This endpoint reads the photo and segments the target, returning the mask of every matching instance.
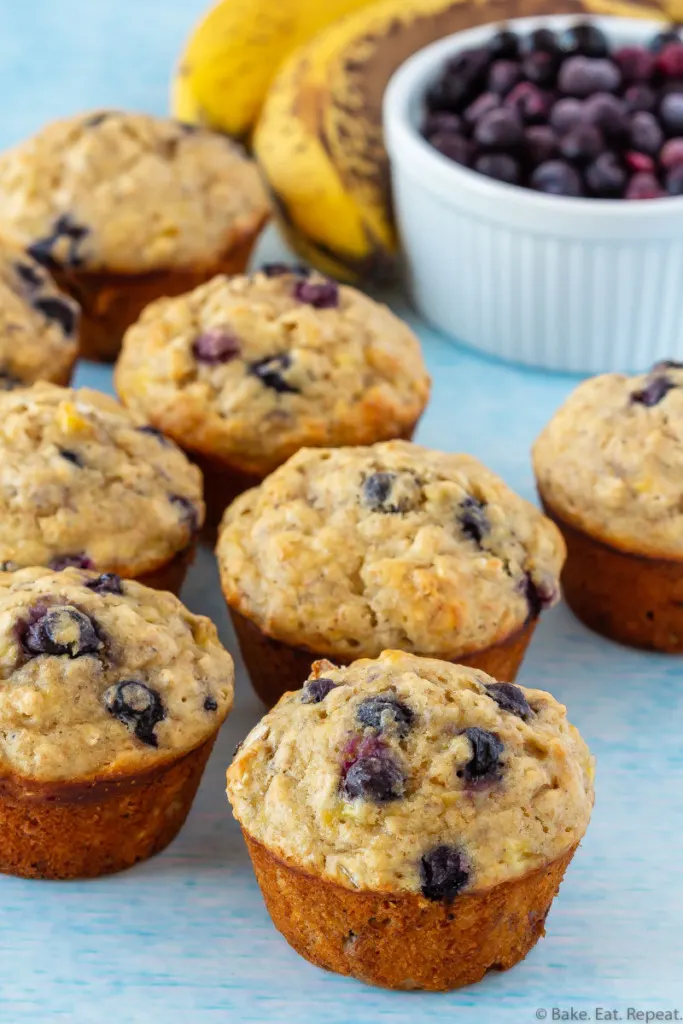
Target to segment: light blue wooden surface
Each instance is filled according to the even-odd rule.
[[[560,607],[545,617],[523,669],[521,682],[546,687],[562,700],[598,757],[597,803],[590,831],[570,870],[549,918],[547,936],[520,967],[459,993],[440,995],[386,993],[322,972],[299,959],[272,928],[258,892],[243,845],[224,798],[224,771],[234,747],[262,712],[239,665],[236,709],[220,737],[186,829],[163,855],[122,875],[97,882],[61,884],[0,878],[0,1023],[7,1024],[61,1020],[76,1024],[217,1024],[229,1021],[328,1022],[332,1024],[456,1020],[471,1024],[533,1021],[538,1008],[586,1011],[595,1019],[597,1007],[619,1010],[683,1010],[683,661],[629,651],[594,637]],[[197,0],[0,0],[0,146],[16,141],[51,117],[98,105],[165,111],[168,69],[187,29],[205,2]],[[417,439],[431,446],[470,451],[484,460],[527,498],[534,498],[528,451],[532,440],[575,381],[518,370],[478,358],[421,329],[428,361],[435,380],[434,397]],[[219,596],[212,555],[202,550],[183,594],[189,606],[214,618],[229,649],[237,656],[235,641]],[[109,373],[101,368],[81,367],[78,381],[108,389]],[[267,238],[261,251],[273,252],[277,243]]]

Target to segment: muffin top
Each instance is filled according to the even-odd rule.
[[[304,689],[284,696],[246,738],[228,771],[228,795],[236,817],[247,832],[284,860],[349,888],[421,892],[429,899],[451,899],[460,892],[484,889],[542,866],[570,850],[585,833],[593,802],[593,759],[577,731],[566,719],[566,709],[548,693],[499,682],[474,669],[388,650],[376,660],[362,660],[342,669],[327,661],[316,662]]]
[[[0,157],[0,199],[3,235],[27,248],[45,265],[89,271],[105,270],[126,273],[209,264],[258,226],[267,214],[267,201],[255,166],[225,137],[160,117],[102,110],[54,122]]]
[[[59,290],[47,271],[24,252],[0,242],[0,391],[28,385],[38,380],[52,380],[59,383],[66,382],[77,353],[77,336],[80,311],[78,305]]]
[[[109,574],[101,575],[71,568],[61,572],[32,568],[0,575],[0,763],[2,773],[43,781],[77,780],[135,772],[197,747],[218,728],[233,704],[233,661],[219,642],[215,628],[208,618],[193,615],[173,596]]]
[[[291,272],[277,264],[251,276],[218,277],[187,295],[153,302],[127,333],[116,374],[117,389],[125,402],[186,447],[224,459],[241,470],[265,475],[301,447],[367,443],[410,433],[428,400],[430,382],[422,358],[420,344],[412,331],[386,308],[351,287],[341,287],[321,275]]]
[[[10,569],[41,564],[56,569],[71,565],[136,576],[154,571],[189,546],[204,517],[201,474],[175,445],[144,424],[140,424],[114,400],[96,391],[65,389],[41,382],[29,388],[0,394],[0,568]]]
[[[655,365],[648,374],[632,377],[611,373],[585,381],[572,393],[541,434],[534,447],[534,466],[542,497],[561,518],[602,541],[625,550],[652,557],[683,558],[683,363],[663,362]]]
[[[300,451],[259,486],[240,496],[226,511],[219,536],[218,553],[224,592],[230,605],[276,639],[320,653],[343,658],[375,657],[387,646],[452,659],[503,640],[558,597],[558,575],[564,558],[564,544],[555,526],[471,456],[433,451],[407,442],[397,441],[365,447]]]

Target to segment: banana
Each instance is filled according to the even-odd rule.
[[[290,53],[336,19],[368,5],[370,0],[278,0],[222,0],[199,21],[182,55],[172,84],[171,106],[174,116],[185,122],[203,124],[242,140],[247,140],[256,121],[269,86],[278,68]]]
[[[625,0],[384,0],[351,15],[327,28],[288,59],[270,89],[254,137],[254,151],[271,191],[281,229],[293,250],[324,272],[348,281],[381,280],[394,275],[398,241],[392,217],[389,167],[382,136],[381,107],[384,90],[394,70],[411,54],[439,37],[483,23],[551,13],[590,14],[604,13],[632,17],[665,17],[662,8],[653,0],[638,3]]]

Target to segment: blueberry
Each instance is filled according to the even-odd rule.
[[[630,112],[643,111],[653,112],[655,108],[657,100],[656,92],[647,85],[635,84],[626,89],[624,96],[624,100],[626,107]]]
[[[660,106],[660,118],[666,131],[671,135],[678,135],[683,134],[683,94],[679,93],[669,93],[663,97]]]
[[[655,373],[659,371],[668,369],[683,370],[683,362],[672,360],[660,360],[652,368],[651,373]]]
[[[279,393],[299,393],[299,389],[286,381],[282,374],[290,368],[292,361],[288,351],[280,354],[264,358],[250,364],[249,372],[260,380],[264,386],[268,387]]]
[[[667,45],[671,43],[677,43],[681,41],[677,28],[674,27],[656,34],[650,42],[650,48],[653,53],[658,54]]]
[[[125,680],[109,687],[103,694],[103,702],[108,712],[131,731],[141,742],[154,747],[158,747],[158,741],[154,731],[157,724],[167,716],[158,693],[139,681],[133,680]]]
[[[558,151],[558,139],[551,127],[545,125],[531,125],[525,130],[524,149],[526,158],[533,167],[556,156]]]
[[[83,127],[88,128],[93,128],[97,127],[112,116],[116,112],[109,110],[101,111],[87,117],[83,122]]]
[[[186,497],[179,495],[169,495],[170,502],[178,508],[181,515],[181,519],[192,533],[197,533],[199,526],[199,515],[196,506]]]
[[[437,133],[429,139],[430,144],[439,152],[444,156],[454,162],[466,166],[470,163],[474,148],[472,143],[467,139],[460,135],[455,134]]]
[[[474,496],[466,496],[460,504],[458,516],[462,532],[480,546],[483,538],[492,529],[486,511],[486,505]]]
[[[521,144],[523,137],[523,129],[521,119],[514,109],[494,109],[480,119],[475,126],[473,138],[478,144],[486,148],[504,149],[513,148]]]
[[[466,108],[463,114],[463,118],[467,125],[471,127],[475,125],[479,120],[491,111],[500,108],[501,104],[501,98],[493,92],[488,91],[481,94]]]
[[[30,654],[35,656],[42,655],[67,656],[72,659],[95,653],[101,648],[102,644],[93,621],[88,616],[71,606],[62,606],[48,610],[28,626],[23,638],[24,646]]]
[[[583,119],[583,104],[580,100],[573,98],[562,98],[553,107],[550,113],[549,120],[550,125],[561,135],[566,133],[582,123]]]
[[[35,299],[32,306],[48,319],[59,324],[65,336],[70,337],[74,332],[78,323],[78,314],[73,304],[57,297],[43,297]]]
[[[679,41],[668,42],[660,51],[656,59],[657,69],[668,78],[678,79],[683,78],[683,42]]]
[[[342,784],[342,792],[347,799],[363,799],[378,803],[385,803],[402,797],[405,791],[405,776],[402,768],[390,750],[378,742],[360,745],[357,758],[346,768]]]
[[[45,276],[35,268],[32,264],[20,262],[15,265],[15,270],[24,283],[31,288],[41,287],[45,282]]]
[[[504,101],[504,106],[514,110],[525,124],[543,123],[547,119],[551,106],[551,100],[549,95],[530,82],[521,82],[508,94]]]
[[[61,571],[68,568],[93,569],[93,564],[90,558],[84,553],[74,553],[57,556],[50,561],[50,568],[55,571]]]
[[[260,270],[264,275],[271,278],[293,274],[298,276],[305,277],[310,274],[310,269],[300,264],[290,265],[280,262],[271,262],[263,265]]]
[[[469,82],[455,75],[447,76],[445,75],[432,84],[427,91],[426,98],[427,109],[431,111],[448,111],[456,113],[460,113],[463,108],[470,100],[472,96],[472,88]]]
[[[519,53],[519,39],[516,34],[508,30],[503,30],[496,33],[487,44],[487,48],[492,58],[513,59],[517,57]]]
[[[560,42],[563,49],[569,54],[579,54],[587,57],[598,58],[606,57],[609,52],[608,42],[603,32],[594,25],[588,22],[584,22],[575,25],[568,29],[562,34]]]
[[[567,59],[561,67],[558,79],[558,84],[561,91],[568,95],[583,98],[595,92],[615,92],[619,87],[621,80],[621,74],[617,66],[612,61],[581,56],[575,56]]]
[[[535,51],[525,57],[523,64],[523,72],[527,80],[537,86],[544,88],[554,87],[556,81],[560,63],[556,54],[543,51]]]
[[[0,371],[0,392],[5,391],[11,391],[18,387],[22,386],[23,382],[18,378],[12,374],[6,371]]]
[[[541,574],[534,579],[531,574],[526,573],[521,584],[521,589],[528,603],[530,618],[537,618],[542,611],[552,606],[558,598],[558,591],[556,581],[549,575]]]
[[[665,177],[665,185],[667,193],[672,196],[679,196],[683,194],[683,163],[678,163],[668,170]]]
[[[374,512],[389,514],[405,513],[411,510],[415,504],[419,487],[418,481],[413,477],[400,477],[395,473],[383,471],[378,471],[367,476],[363,481],[361,499],[363,504]]]
[[[659,160],[662,166],[668,169],[678,164],[683,163],[683,138],[677,137],[669,140],[665,143],[659,155]]]
[[[318,703],[322,702],[331,690],[337,687],[338,684],[327,678],[318,678],[307,682],[304,687],[301,698],[301,702],[305,704]]]
[[[95,579],[90,580],[84,584],[86,588],[100,594],[123,595],[123,586],[121,577],[114,573],[103,573]]]
[[[631,395],[631,401],[649,407],[653,407],[659,404],[669,392],[676,387],[676,384],[667,377],[662,375],[657,375],[652,377],[644,387],[635,391]]]
[[[59,448],[59,455],[64,459],[78,468],[83,468],[84,463],[79,453],[69,449]]]
[[[554,54],[560,52],[560,45],[557,36],[552,30],[545,28],[541,28],[532,32],[525,41],[525,48],[526,52],[537,51]]]
[[[60,216],[53,225],[53,233],[32,243],[27,249],[28,254],[39,263],[51,270],[58,269],[63,266],[74,267],[81,265],[83,261],[79,251],[80,244],[89,233],[89,229],[75,222],[70,215],[66,214]],[[60,239],[68,240],[66,259],[57,258],[54,253],[54,247]]]
[[[574,168],[566,162],[559,160],[550,160],[539,165],[534,171],[530,180],[531,188],[552,195],[577,197],[582,195],[583,191],[580,177]]]
[[[505,95],[522,79],[522,67],[518,62],[510,60],[501,59],[494,61],[489,70],[488,81],[488,89],[493,93],[500,95]]]
[[[432,901],[442,901],[450,904],[454,899],[465,887],[468,883],[470,878],[470,871],[463,853],[458,848],[443,844],[432,849],[421,858],[420,869],[421,891],[426,898]]]
[[[632,116],[630,130],[630,144],[633,150],[653,156],[658,154],[664,140],[662,129],[652,113],[645,112],[637,112]]]
[[[476,171],[493,179],[510,184],[517,184],[520,179],[520,170],[518,162],[513,158],[503,153],[485,153],[476,159],[473,166]]]
[[[170,446],[171,443],[167,437],[157,428],[148,423],[140,426],[136,427],[137,432],[151,436],[157,439],[163,446]]]
[[[651,173],[636,173],[631,178],[627,186],[625,194],[625,198],[631,200],[646,200],[659,198],[665,195],[664,191],[661,187],[657,178]]]
[[[323,309],[338,308],[340,296],[338,284],[331,280],[301,280],[296,282],[293,293],[296,299],[317,309]]]
[[[487,694],[493,699],[500,709],[515,715],[524,720],[531,718],[532,710],[522,690],[514,684],[504,682],[486,685]]]
[[[449,135],[458,134],[462,128],[462,120],[458,115],[445,111],[436,111],[427,114],[424,121],[422,131],[423,136],[428,139],[434,135],[440,134]]]
[[[599,129],[593,125],[587,124],[577,126],[565,134],[560,141],[560,151],[563,157],[575,164],[585,164],[596,158],[604,147],[604,139]]]
[[[197,361],[210,365],[227,363],[240,354],[240,340],[228,329],[219,327],[204,330],[195,340],[192,347],[192,353]]]
[[[624,143],[628,139],[630,128],[629,121],[624,103],[620,98],[604,92],[598,92],[586,99],[582,106],[582,119],[585,123],[594,125],[599,128],[608,139],[615,142]]]
[[[488,731],[477,727],[472,727],[464,730],[464,734],[470,742],[472,750],[472,756],[462,769],[458,771],[458,776],[464,779],[466,783],[480,783],[496,781],[500,778],[501,767],[500,760],[504,750],[504,746],[497,734]]]
[[[210,712],[215,712],[218,708],[218,703],[216,699],[211,696],[207,696],[203,703],[203,707],[205,711]]]
[[[618,157],[614,152],[606,151],[599,155],[586,169],[586,181],[593,194],[599,198],[617,198],[622,197],[626,186],[627,175]]]
[[[356,713],[356,720],[362,725],[373,729],[380,733],[384,732],[389,725],[394,727],[400,736],[404,736],[409,732],[415,717],[413,711],[404,703],[390,693],[386,693],[364,699],[358,706]]]

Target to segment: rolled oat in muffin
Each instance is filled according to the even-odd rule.
[[[218,277],[189,294],[152,304],[127,334],[116,372],[116,387],[124,403],[158,427],[195,457],[206,474],[209,518],[217,522],[226,505],[242,490],[254,485],[303,446],[338,446],[411,436],[428,400],[430,384],[418,339],[391,311],[351,287],[342,287],[323,277],[271,266],[249,277]]]
[[[80,312],[77,304],[59,290],[49,273],[26,253],[12,246],[0,244],[0,391],[29,385],[41,379],[64,385],[69,384],[78,349],[77,343]]]
[[[189,563],[204,513],[201,473],[174,444],[129,414],[112,398],[88,389],[66,389],[39,383],[30,388],[0,394],[0,567],[9,570],[38,564],[56,569],[71,565],[136,578],[161,588],[178,589]]]
[[[607,374],[585,381],[572,393],[541,434],[534,447],[534,466],[541,498],[548,513],[561,528],[568,546],[568,558],[562,580],[569,605],[589,627],[627,644],[673,652],[683,652],[683,363],[661,362],[644,375]]]
[[[228,772],[228,796],[245,837],[264,898],[276,926],[299,953],[319,966],[391,988],[447,989],[478,981],[489,968],[509,968],[525,955],[543,933],[545,918],[564,872],[587,828],[593,803],[593,758],[560,704],[548,693],[499,682],[474,669],[388,650],[376,660],[362,660],[342,669],[326,661],[317,662],[303,689],[286,695],[246,738]]]
[[[84,355],[100,358],[115,358],[123,332],[145,305],[159,296],[180,293],[221,271],[234,273],[243,271],[253,243],[268,214],[268,204],[256,169],[227,138],[164,118],[116,111],[96,111],[50,123],[33,137],[5,152],[0,158],[1,236],[27,249],[56,275],[57,281],[83,305],[81,344]]]
[[[347,663],[360,656],[374,657],[388,647],[460,662],[466,659],[502,678],[513,679],[542,608],[559,598],[558,579],[565,548],[557,528],[473,457],[430,450],[407,442],[396,441],[365,447],[301,451],[260,485],[237,499],[224,515],[217,548],[222,585],[255,687],[269,704],[306,675],[314,656],[327,656]]]
[[[124,868],[161,850],[173,838],[185,820],[219,728],[233,704],[233,665],[210,620],[190,614],[176,598],[115,576],[71,568],[60,572],[34,568],[0,575],[0,830],[0,871],[32,877],[61,878],[96,875]]]

